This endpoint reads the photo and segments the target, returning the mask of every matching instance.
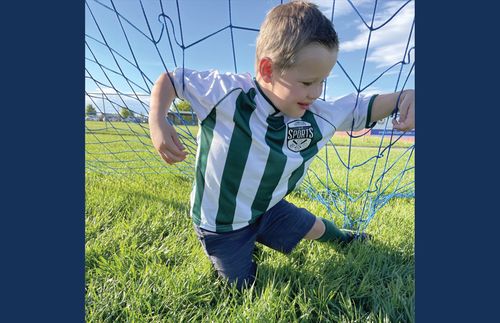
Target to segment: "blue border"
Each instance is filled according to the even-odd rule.
[[[418,61],[416,75],[416,124],[419,130],[415,139],[416,145],[416,316],[417,322],[490,322],[498,320],[498,306],[499,268],[497,264],[498,246],[498,196],[497,155],[498,139],[498,133],[496,125],[498,119],[497,78],[499,74],[495,34],[489,30],[499,11],[480,5],[458,5],[445,2],[416,1],[416,54]]]
[[[1,243],[2,247],[2,322],[84,322],[84,316],[84,138],[84,1],[72,1],[14,2],[10,1],[2,6],[2,71],[3,86],[2,107],[2,205]]]
[[[13,2],[3,3],[2,36],[2,78],[8,85],[2,99],[4,117],[2,124],[2,219],[0,241],[2,245],[2,319],[6,321],[84,322],[84,149],[83,111],[84,103],[84,1]],[[486,322],[497,317],[499,279],[497,257],[498,190],[487,183],[497,183],[496,150],[498,143],[487,139],[498,137],[496,125],[498,119],[497,83],[488,77],[498,77],[498,62],[494,30],[497,11],[490,2],[487,6],[454,5],[442,2],[416,1],[416,54],[418,61],[416,76],[416,123],[419,130],[416,140],[416,315],[418,322]],[[47,111],[60,111],[51,118],[43,118]]]

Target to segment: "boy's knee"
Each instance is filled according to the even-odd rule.
[[[325,231],[325,225],[321,219],[317,217],[316,218],[315,222],[312,227],[309,231],[304,237],[304,239],[313,240],[317,239],[323,235]]]
[[[252,261],[247,268],[243,270],[233,271],[229,271],[227,270],[223,271],[219,270],[218,273],[220,277],[226,280],[231,285],[235,284],[238,290],[242,290],[250,287],[254,283],[256,275],[256,263]]]

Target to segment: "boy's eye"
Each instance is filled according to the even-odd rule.
[[[302,84],[306,86],[310,86],[314,84],[314,82],[302,82]],[[327,81],[325,80],[323,80],[319,83],[322,85]]]

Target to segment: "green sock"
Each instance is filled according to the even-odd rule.
[[[322,242],[333,241],[345,241],[349,240],[350,236],[349,234],[342,230],[336,227],[334,223],[330,221],[323,218],[321,218],[321,219],[325,226],[325,231],[322,236],[315,240]]]

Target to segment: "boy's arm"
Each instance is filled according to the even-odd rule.
[[[175,98],[175,91],[171,81],[166,73],[162,73],[153,86],[150,99],[149,125],[151,138],[155,148],[164,161],[171,164],[183,161],[187,155],[185,148],[178,139],[178,135],[173,126],[168,123],[165,118],[169,108]]]
[[[414,94],[414,90],[403,90],[405,91],[378,95],[375,99],[373,103],[370,119],[372,122],[380,120],[392,114],[396,105],[398,106],[399,116],[398,121],[395,117],[392,122],[395,129],[403,131],[407,131],[415,128],[415,114],[414,109],[415,103]]]

